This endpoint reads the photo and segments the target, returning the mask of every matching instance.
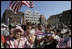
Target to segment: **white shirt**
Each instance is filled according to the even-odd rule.
[[[51,36],[59,42],[60,41],[60,37],[57,35],[54,34]]]
[[[63,34],[67,32],[67,29],[62,29],[61,32],[61,34]]]
[[[35,33],[35,29],[33,29],[29,32],[34,35]]]

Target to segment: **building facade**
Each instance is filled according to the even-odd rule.
[[[65,10],[67,11],[63,11],[60,16],[60,22],[66,24],[67,25],[71,25],[71,10]]]
[[[62,13],[55,15],[50,16],[48,20],[47,19],[47,24],[55,25],[59,24],[63,24],[62,23],[67,25],[71,25],[71,10],[65,10],[67,11],[63,11]]]
[[[40,15],[38,11],[37,13],[37,11],[33,12],[31,10],[27,10],[24,15],[24,20],[28,20],[29,22],[38,24],[39,22]]]
[[[3,12],[2,22],[6,24],[7,25],[15,25],[19,24],[24,23],[24,13],[22,12],[18,12],[18,14],[14,14],[11,10],[6,9],[4,13]]]
[[[58,14],[50,16],[48,20],[47,19],[47,24],[56,25],[60,24],[60,19],[59,21],[60,14]]]

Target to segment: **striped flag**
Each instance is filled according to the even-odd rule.
[[[52,33],[37,33],[39,34],[35,34],[35,36],[39,35],[46,36],[47,35],[48,36],[52,36],[54,34]]]
[[[33,8],[34,6],[34,5],[33,1],[12,1],[9,5],[9,7],[15,14],[18,13],[19,9],[21,9],[22,5],[24,5],[30,8]]]
[[[33,1],[22,1],[23,4],[30,8],[33,8],[34,6],[34,5]]]
[[[37,35],[41,35],[46,36],[44,35],[50,36],[53,34],[51,33],[40,33]]]

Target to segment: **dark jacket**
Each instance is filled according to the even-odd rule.
[[[49,44],[47,46],[47,42],[45,42],[45,48],[56,48],[56,46],[58,42],[55,40],[54,40]]]

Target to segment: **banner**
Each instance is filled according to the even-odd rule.
[[[6,17],[6,25],[8,25],[8,17]]]
[[[20,22],[22,25],[22,18],[20,18]]]

